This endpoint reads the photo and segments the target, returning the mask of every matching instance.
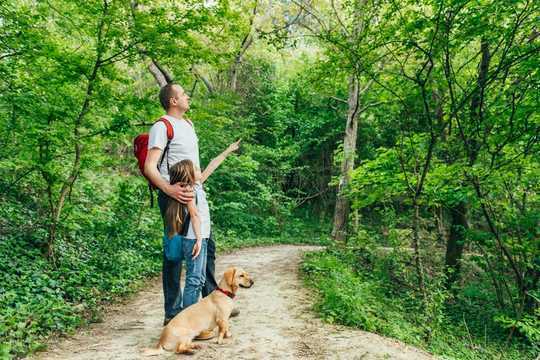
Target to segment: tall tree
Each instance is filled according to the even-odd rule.
[[[378,14],[380,9],[375,1],[360,0],[337,4],[333,1],[325,2],[315,7],[312,2],[293,1],[306,15],[299,24],[317,38],[321,46],[325,49],[327,58],[327,66],[335,71],[347,74],[348,100],[341,100],[347,104],[345,131],[343,138],[343,157],[340,169],[333,220],[332,237],[339,242],[344,242],[346,238],[350,202],[346,194],[350,180],[350,174],[354,167],[356,155],[358,126],[358,120],[363,111],[371,106],[371,104],[362,105],[362,97],[371,87],[374,81],[365,76],[365,71],[378,63],[373,52],[374,48],[371,43],[377,35],[375,28],[379,25]]]

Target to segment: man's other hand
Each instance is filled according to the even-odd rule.
[[[194,196],[194,194],[193,190],[191,186],[183,185],[182,185],[178,183],[170,185],[169,185],[167,193],[168,196],[184,204],[186,204],[192,200]]]

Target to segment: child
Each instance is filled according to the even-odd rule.
[[[230,154],[239,148],[240,140],[230,145],[223,153],[210,162],[206,169],[201,174],[200,169],[196,168],[190,160],[182,160],[170,168],[170,179],[171,185],[178,182],[194,187],[194,199],[186,205],[174,200],[170,200],[166,212],[167,223],[172,225],[166,230],[169,238],[181,233],[186,224],[186,220],[190,222],[186,234],[182,237],[181,254],[181,260],[185,258],[187,270],[183,296],[182,310],[187,307],[197,302],[206,279],[206,273],[207,247],[211,229],[209,207],[202,184],[226,158]],[[185,206],[190,218],[187,220]]]
[[[166,231],[166,236],[164,240],[166,256],[175,261],[180,262],[179,269],[183,260],[186,262],[186,279],[183,292],[183,303],[173,306],[180,310],[198,301],[200,290],[205,280],[205,274],[201,269],[205,269],[206,247],[206,242],[202,239],[208,237],[207,232],[202,232],[201,219],[201,212],[197,207],[195,198],[186,205],[170,198],[165,213],[166,224],[168,224]],[[186,159],[174,164],[169,170],[171,184],[180,183],[194,187],[196,184],[196,179],[194,167],[192,161]],[[189,214],[193,235],[191,239],[184,238],[180,236],[187,220],[187,214]],[[169,322],[170,318],[166,318],[165,322]]]

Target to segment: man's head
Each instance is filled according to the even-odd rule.
[[[189,108],[189,96],[185,92],[183,88],[179,85],[170,83],[162,87],[160,90],[159,96],[162,107],[167,111],[174,108],[182,112],[186,112]]]

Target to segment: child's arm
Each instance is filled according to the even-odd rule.
[[[239,144],[241,140],[239,140],[234,143],[233,143],[224,151],[210,162],[203,172],[201,176],[201,183],[205,183],[204,182],[226,158],[229,154],[239,149]]]
[[[200,252],[201,248],[202,239],[201,238],[201,222],[195,203],[194,199],[187,204],[190,216],[190,220],[196,237],[196,242],[193,248],[192,255],[193,259],[197,258]]]

